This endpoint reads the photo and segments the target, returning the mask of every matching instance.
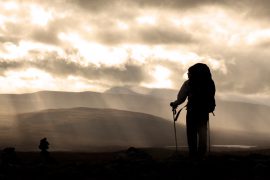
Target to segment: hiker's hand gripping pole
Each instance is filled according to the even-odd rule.
[[[173,113],[173,117],[174,121],[177,121],[178,117],[179,117],[180,113],[187,105],[186,105],[180,109],[179,110],[177,113],[176,108],[172,108]]]

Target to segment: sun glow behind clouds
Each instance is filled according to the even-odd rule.
[[[152,71],[151,75],[152,75],[154,79],[155,79],[153,83],[144,84],[145,87],[154,88],[172,88],[172,83],[170,79],[169,79],[171,74],[170,70],[164,67],[160,66],[156,66]]]
[[[260,30],[252,32],[247,35],[246,40],[247,44],[251,45],[255,45],[260,43],[263,42],[268,42],[270,39],[270,29],[262,29],[264,30]]]
[[[16,93],[17,91],[20,92],[20,91],[27,92],[32,92],[33,89],[37,91],[38,90],[50,89],[54,86],[51,82],[53,81],[53,77],[50,74],[35,68],[30,68],[26,69],[17,71],[8,71],[4,74],[6,78],[2,77],[0,79],[1,84],[5,84],[5,86],[2,86],[0,89],[1,92],[6,91],[6,88],[8,88],[10,92]]]
[[[155,25],[156,23],[156,17],[148,15],[149,16],[141,16],[137,18],[136,19],[137,23],[141,25]]]
[[[128,57],[128,51],[120,47],[110,47],[97,43],[93,41],[93,42],[82,39],[79,34],[75,33],[61,33],[58,35],[59,39],[72,45],[73,47],[74,48],[78,50],[80,55],[84,58],[85,61],[96,65],[97,66],[101,65],[116,66],[120,64],[122,64],[127,61]]]
[[[3,5],[3,7],[7,10],[11,10],[18,9],[18,4],[14,2],[5,2]]]
[[[48,73],[44,71],[34,68],[27,68],[27,69],[16,71],[7,71],[4,76],[0,76],[0,83],[6,85],[0,87],[0,93],[7,93],[5,92],[14,93],[19,93],[23,92],[25,93],[29,92],[46,90],[61,91],[67,91],[67,89],[70,91],[77,91],[75,92],[83,91],[87,91],[90,89],[94,91],[102,91],[105,89],[98,86],[81,77],[73,76],[69,76],[65,79],[54,77]]]
[[[121,21],[117,21],[117,27],[122,30],[128,30],[129,29],[129,25],[128,24]]]
[[[53,18],[52,15],[53,14],[49,11],[45,11],[42,7],[36,5],[32,5],[30,8],[31,13],[32,23],[38,25],[43,26],[47,25],[49,21]]]

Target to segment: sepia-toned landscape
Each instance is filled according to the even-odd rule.
[[[269,49],[270,43],[270,0],[228,0],[224,1],[206,0],[37,0],[0,0],[0,180],[26,179],[177,179],[266,180],[270,179],[270,53]],[[177,111],[183,108],[177,122],[173,121]]]

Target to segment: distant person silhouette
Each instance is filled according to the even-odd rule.
[[[205,64],[201,63],[197,63],[188,69],[188,79],[183,84],[178,94],[176,101],[170,103],[170,105],[174,110],[188,98],[187,108],[186,123],[187,138],[189,150],[189,156],[192,158],[201,158],[205,155],[207,148],[207,124],[209,120],[209,113],[213,112],[216,106],[215,101],[215,84],[212,77],[209,67]]]
[[[41,155],[42,158],[47,159],[49,156],[49,151],[48,153],[49,146],[49,142],[48,142],[46,137],[40,140],[39,148],[41,151],[40,155]]]

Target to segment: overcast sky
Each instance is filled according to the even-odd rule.
[[[204,62],[210,66],[217,86],[218,93],[223,94],[263,97],[268,97],[270,90],[270,22],[270,1],[266,0],[219,0],[96,0],[25,0],[11,1],[1,0],[0,8],[0,93],[22,93],[43,90],[78,91],[103,91],[114,86],[136,86],[155,88],[168,88],[177,89],[182,85],[188,67],[197,62]]]

